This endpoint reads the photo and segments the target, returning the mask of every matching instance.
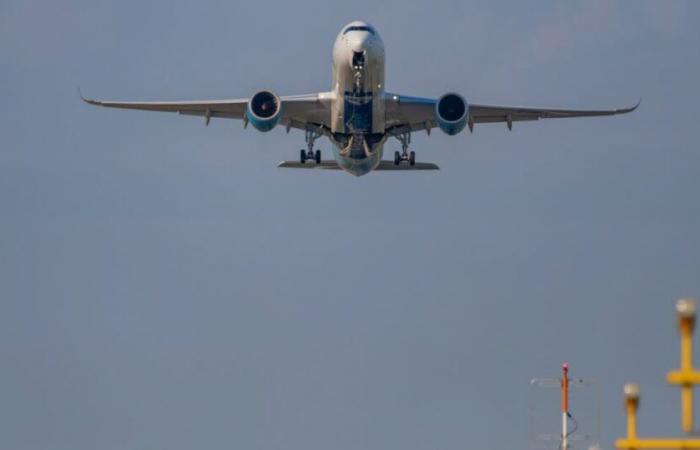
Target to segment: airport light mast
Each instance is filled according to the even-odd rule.
[[[549,378],[534,378],[530,380],[530,386],[536,389],[532,391],[535,402],[540,402],[539,407],[533,402],[530,407],[530,437],[532,441],[532,450],[581,450],[587,448],[597,448],[599,436],[599,412],[598,397],[595,392],[596,382],[594,378],[587,378],[571,377],[569,364],[565,362],[560,366],[561,376]],[[560,421],[556,420],[556,410],[560,412]],[[576,400],[575,409],[569,400]],[[543,388],[547,390],[545,395],[539,388]],[[570,407],[576,410],[575,416],[571,411]],[[573,393],[576,397],[570,398]]]
[[[562,366],[562,377],[561,381],[562,401],[562,424],[561,447],[562,450],[569,450],[568,437],[568,419],[569,415],[568,408],[568,395],[569,385],[568,372],[569,368],[568,363],[565,362]]]
[[[695,326],[697,305],[695,300],[686,298],[678,301],[676,305],[676,309],[681,340],[680,351],[680,369],[667,373],[667,383],[680,386],[681,390],[681,429],[687,434],[692,434],[694,430],[693,421],[693,389],[696,385],[700,385],[700,370],[695,369],[692,362],[692,336]],[[640,388],[638,384],[630,383],[624,386],[625,409],[627,414],[627,436],[617,440],[615,446],[620,450],[643,450],[647,449],[660,450],[700,450],[700,440],[696,437],[674,438],[640,438],[637,433],[637,413],[640,401]]]

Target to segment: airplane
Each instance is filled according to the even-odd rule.
[[[544,119],[617,115],[634,111],[640,104],[621,109],[587,110],[532,108],[470,104],[458,93],[449,92],[436,99],[401,95],[385,91],[385,49],[382,39],[374,27],[363,21],[354,21],[343,27],[336,39],[332,51],[333,67],[331,91],[304,95],[281,96],[270,90],[260,90],[248,98],[221,100],[153,102],[102,101],[81,97],[86,103],[107,107],[169,112],[204,117],[206,126],[214,118],[241,119],[245,128],[249,123],[259,131],[267,132],[279,125],[285,127],[287,132],[292,128],[305,131],[306,149],[300,149],[298,160],[281,162],[278,167],[302,169],[341,169],[355,176],[362,176],[374,170],[438,170],[438,165],[426,162],[418,162],[414,151],[408,151],[412,132],[425,131],[429,135],[432,129],[438,128],[448,135],[456,135],[467,127],[472,133],[476,124],[502,122],[511,130],[514,122]],[[331,140],[334,160],[321,160],[321,150],[314,150],[315,141],[324,136]],[[394,153],[394,160],[382,160],[384,145],[389,138],[396,138],[400,143],[403,151]]]

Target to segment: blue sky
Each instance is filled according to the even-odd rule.
[[[663,383],[665,372],[678,364],[673,302],[680,296],[700,296],[700,230],[697,107],[700,102],[700,6],[692,2],[399,2],[200,2],[4,1],[0,5],[0,135],[0,447],[22,449],[129,449],[368,450],[528,448],[529,378],[557,375],[561,361],[569,360],[574,375],[597,377],[600,389],[603,449],[625,431],[620,388],[628,379],[642,382],[641,434],[676,434],[679,429],[677,392]],[[295,158],[303,144],[302,132],[244,130],[239,122],[214,119],[207,129],[201,119],[154,113],[97,109],[81,103],[75,88],[95,98],[154,100],[243,97],[265,87],[284,95],[329,90],[331,43],[345,22],[366,19],[377,27],[387,47],[387,89],[408,95],[437,96],[453,89],[475,103],[580,107],[618,107],[644,100],[639,110],[628,116],[516,124],[510,133],[503,124],[477,126],[474,134],[413,136],[418,159],[437,162],[443,171],[428,174],[378,173],[357,179],[345,174],[277,170],[278,160]]]

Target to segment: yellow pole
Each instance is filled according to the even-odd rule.
[[[684,432],[688,433],[692,432],[693,428],[693,391],[691,386],[685,385],[682,388],[681,396],[682,408],[682,428]]]
[[[623,440],[616,441],[616,447],[619,449],[629,450],[652,449],[666,449],[671,450],[700,449],[700,440],[694,439],[653,438],[649,439],[643,438],[645,439],[637,439],[633,441]]]
[[[636,412],[636,408],[628,406],[627,411],[627,439],[632,440],[636,439],[637,435],[637,430],[636,423],[637,425]]]
[[[692,371],[692,334],[694,326],[694,322],[693,318],[685,317],[681,317],[679,321],[679,325],[681,336],[681,371]]]
[[[677,309],[679,321],[679,327],[681,338],[681,349],[680,373],[690,374],[693,370],[692,359],[692,335],[694,330],[695,320],[695,302],[689,299],[682,299],[677,304]],[[693,416],[693,384],[688,381],[681,384],[681,414],[682,430],[687,433],[692,432],[694,419]]]
[[[625,403],[627,415],[627,441],[637,441],[637,411],[639,404],[639,386],[633,383],[629,383],[624,386]]]

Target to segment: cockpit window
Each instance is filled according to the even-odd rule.
[[[350,26],[344,30],[343,35],[351,31],[366,31],[373,35],[375,34],[374,31],[371,27],[365,26]]]

